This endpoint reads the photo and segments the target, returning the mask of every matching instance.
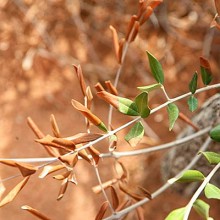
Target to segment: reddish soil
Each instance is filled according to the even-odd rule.
[[[93,87],[99,80],[102,84],[106,79],[113,81],[118,67],[114,55],[109,25],[113,25],[118,30],[120,38],[124,36],[130,16],[136,12],[138,5],[136,1],[128,0],[120,2],[116,1],[82,1],[76,0],[72,1],[56,0],[45,1],[41,0],[37,1],[32,0],[14,1],[3,0],[0,4],[0,18],[1,22],[0,33],[0,65],[1,69],[0,90],[0,140],[0,158],[16,158],[47,157],[48,155],[41,145],[35,142],[35,136],[27,125],[26,118],[30,115],[45,134],[52,134],[50,124],[50,114],[55,114],[61,133],[64,137],[86,131],[83,117],[71,106],[71,98],[83,101],[78,81],[71,65],[80,63],[82,67],[86,80],[95,94]],[[188,91],[188,84],[194,72],[199,69],[199,58],[207,49],[213,72],[214,83],[219,82],[219,33],[215,32],[213,41],[210,48],[203,42],[214,14],[214,7],[211,0],[198,2],[185,0],[185,3],[174,3],[169,0],[167,17],[169,26],[157,27],[157,20],[151,20],[141,27],[139,36],[129,49],[120,79],[118,90],[121,96],[133,98],[138,94],[136,86],[147,85],[155,82],[149,72],[149,68],[145,50],[151,51],[161,62],[164,68],[165,76],[165,87],[171,97],[177,96]],[[92,192],[92,187],[98,184],[94,168],[84,161],[80,161],[76,167],[76,174],[78,185],[69,185],[66,193],[61,201],[56,200],[60,187],[60,182],[50,176],[40,180],[36,174],[30,180],[15,200],[0,209],[0,218],[10,220],[28,220],[33,218],[30,214],[20,209],[21,205],[28,205],[37,209],[52,219],[94,219],[99,208],[104,199],[102,194],[96,195]],[[131,186],[140,185],[152,192],[159,188],[163,184],[160,172],[160,162],[164,152],[160,152],[147,155],[121,159],[130,173],[130,182]],[[189,199],[170,190],[166,192],[144,206],[145,219],[150,219],[163,220],[171,210],[186,205]],[[172,132],[168,132],[167,110],[163,109],[156,114],[149,117],[146,121],[159,137],[159,143],[163,143],[173,140],[185,125],[178,120]],[[100,160],[99,166],[100,174],[103,182],[114,177],[113,159]],[[107,123],[108,111],[108,105],[94,95],[93,111]],[[17,174],[17,169],[0,164],[0,177],[3,179]],[[164,102],[165,98],[162,93],[157,92],[150,94],[150,104],[152,108]],[[132,119],[114,112],[113,127],[115,128]],[[119,132],[118,150],[132,150],[128,144],[121,140],[129,129]],[[4,182],[7,192],[21,180],[21,177]],[[211,215],[218,220],[220,214],[217,207],[219,203],[212,202]],[[186,100],[177,103],[181,111],[191,117],[186,104]],[[213,91],[198,95],[200,104],[208,97],[217,91]],[[97,145],[97,149],[102,152],[106,152],[107,142],[103,141]],[[153,146],[147,137],[137,148]],[[160,23],[165,17],[160,18],[162,9],[155,13]],[[182,39],[176,39],[175,34],[168,29],[172,27]],[[126,219],[135,219],[136,213],[132,212]],[[200,219],[193,212],[192,219]]]

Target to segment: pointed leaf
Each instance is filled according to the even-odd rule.
[[[64,163],[71,167],[74,167],[78,161],[78,153],[76,152],[71,154],[65,155],[61,155],[63,156],[58,157],[59,160]]]
[[[148,58],[151,70],[152,73],[154,77],[157,82],[163,84],[164,82],[164,75],[162,67],[160,63],[152,54],[147,51]]]
[[[62,169],[66,167],[62,164],[60,164],[58,165],[50,166],[52,165],[45,166],[39,176],[39,178],[43,178],[52,173]]]
[[[200,57],[200,67],[202,78],[202,80],[204,84],[205,85],[211,84],[210,83],[212,80],[212,74],[210,65],[208,60],[203,57]]]
[[[119,104],[118,109],[121,113],[132,116],[138,116],[139,114],[138,109],[135,103],[129,99],[120,97],[118,97]]]
[[[134,147],[140,142],[144,135],[144,128],[141,122],[137,122],[131,129],[125,137],[125,140],[133,147]]]
[[[195,111],[198,107],[198,102],[197,98],[196,98],[192,95],[191,95],[188,100],[188,103],[189,109],[191,112]]]
[[[52,128],[52,133],[53,131],[54,136],[60,138],[61,137],[59,129],[54,115],[52,114],[51,113],[50,120]]]
[[[100,208],[100,209],[97,215],[96,216],[95,220],[102,220],[106,212],[109,205],[108,201],[105,201]]]
[[[76,134],[76,135],[64,138],[65,139],[72,141],[75,145],[83,143],[86,143],[97,139],[101,137],[102,135],[103,134],[93,133],[80,133]]]
[[[154,90],[161,88],[162,85],[159,83],[155,84],[153,84],[148,86],[144,86],[138,87],[137,88],[143,92],[147,92],[148,93]]]
[[[209,208],[210,208],[209,204],[208,204],[205,202],[199,199],[198,199],[194,202],[193,207],[198,214],[204,219],[208,220],[209,216]]]
[[[201,152],[202,155],[205,156],[205,157],[208,161],[210,164],[218,164],[220,161],[220,154],[214,152],[210,152],[206,151],[207,152]]]
[[[197,88],[198,73],[196,72],[195,72],[191,81],[189,85],[189,89],[192,94],[194,94]]]
[[[21,163],[16,163],[16,165],[20,171],[23,177],[29,176],[33,174],[38,170],[37,167],[35,167],[29,164]]]
[[[57,199],[57,200],[61,200],[63,197],[66,191],[68,184],[69,180],[68,182],[68,178],[64,178],[66,179],[63,179],[60,189]]]
[[[88,147],[87,149],[91,155],[96,165],[98,164],[100,158],[99,154],[100,156],[100,153],[97,149],[92,146]]]
[[[41,213],[37,210],[27,205],[25,205],[20,208],[27,211],[30,213],[40,219],[45,220],[49,220],[51,219],[45,216],[45,215]]]
[[[112,205],[115,211],[118,207],[119,205],[119,199],[115,189],[111,184],[110,188],[111,190],[112,204]]]
[[[214,185],[209,183],[208,183],[205,188],[204,190],[205,196],[209,199],[216,199],[220,200],[220,189]]]
[[[172,211],[165,219],[166,220],[183,220],[186,208],[184,206],[183,208],[179,208]]]
[[[9,203],[14,200],[14,199],[17,195],[20,192],[27,182],[29,180],[30,176],[28,176],[26,177],[11,190],[1,201],[0,203],[0,207],[1,207]]]
[[[171,104],[168,104],[167,109],[169,121],[169,130],[172,130],[173,126],[174,126],[175,122],[177,119],[179,114],[179,110],[177,106],[173,103],[169,103]]]
[[[138,95],[135,99],[135,101],[134,101],[138,109],[139,115],[143,118],[145,118],[149,116],[150,112],[150,108],[148,106],[148,94],[146,92],[142,92],[142,93]]]
[[[209,134],[212,139],[217,142],[220,142],[220,125],[218,125],[212,129]]]
[[[172,178],[167,181],[171,184],[173,184],[175,182],[191,182],[200,181],[204,180],[205,176],[199,171],[195,170],[188,170],[184,171],[178,178]]]

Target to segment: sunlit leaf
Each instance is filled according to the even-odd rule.
[[[208,183],[205,188],[204,190],[205,196],[209,199],[216,199],[220,200],[220,189],[216,186],[212,184]]]
[[[38,170],[37,167],[33,166],[29,164],[21,163],[16,163],[16,165],[20,171],[23,177],[29,176],[33,174]]]
[[[159,88],[161,88],[162,85],[160,83],[154,84],[148,86],[136,87],[143,92],[147,92],[148,93]]]
[[[187,207],[182,207],[184,208],[179,208],[172,211],[165,219],[166,220],[183,220],[186,208]]]
[[[194,94],[197,88],[198,73],[196,72],[195,72],[191,81],[189,85],[189,89],[192,94]]]
[[[38,218],[44,220],[50,220],[50,218],[46,217],[46,216],[37,210],[27,205],[24,205],[20,208],[27,211]]]
[[[78,161],[78,153],[76,152],[71,154],[65,155],[63,155],[57,158],[60,160],[60,161],[68,165],[69,166],[74,167]]]
[[[174,126],[175,122],[177,119],[179,114],[179,110],[177,106],[173,103],[169,103],[171,104],[168,104],[167,109],[169,121],[169,130],[172,130],[173,126]]]
[[[134,147],[140,142],[144,135],[144,128],[141,122],[137,122],[130,130],[126,136],[125,135],[125,140],[133,147]]]
[[[52,131],[55,137],[59,137],[57,138],[61,137],[59,129],[54,115],[52,114],[51,113],[50,120],[52,128]]]
[[[52,166],[52,165],[45,166],[39,176],[39,178],[43,178],[52,173],[62,169],[66,167],[62,164],[58,164],[60,165],[56,165]]]
[[[189,107],[189,109],[191,112],[195,111],[198,107],[198,102],[197,98],[196,98],[192,95],[191,95],[188,100],[187,102]]]
[[[164,82],[164,75],[162,67],[160,63],[152,54],[147,51],[148,58],[151,70],[152,73],[154,77],[157,82],[163,84]]]
[[[142,93],[138,95],[135,99],[135,101],[134,101],[138,109],[139,115],[143,118],[145,118],[149,116],[150,112],[150,108],[148,106],[148,93],[144,92],[142,92]]]
[[[1,201],[0,203],[0,207],[1,207],[9,203],[14,200],[14,199],[17,195],[20,192],[27,182],[29,180],[30,176],[28,176],[26,177],[11,190]]]
[[[64,172],[64,173],[53,176],[54,179],[59,180],[64,180],[65,179],[70,175],[71,171],[68,171]]]
[[[118,110],[122,113],[128,115],[134,116],[138,116],[139,114],[138,109],[135,103],[129,99],[120,97],[118,97],[119,105]]]
[[[207,152],[200,152],[204,157],[205,155],[205,157],[208,161],[210,164],[218,164],[220,161],[220,154],[219,153],[211,152],[205,151]]]
[[[96,216],[95,220],[102,220],[106,212],[109,205],[108,201],[105,201],[101,206],[99,211],[97,215]]]
[[[204,180],[205,177],[204,176],[200,171],[194,170],[187,170],[185,171],[181,174],[182,175],[176,178],[172,178],[167,181],[171,184],[173,184],[175,182],[191,182],[200,181]]]
[[[58,195],[57,200],[61,200],[63,197],[66,191],[68,184],[69,180],[68,182],[68,178],[67,178],[63,179],[63,180],[61,184],[60,190]]]
[[[198,214],[204,219],[208,220],[209,216],[209,208],[210,208],[209,204],[208,204],[205,202],[199,199],[198,199],[194,202],[193,207]]]
[[[208,60],[203,57],[200,57],[200,67],[202,78],[202,80],[204,84],[205,85],[211,84],[210,83],[212,80],[212,74],[210,65]]]
[[[220,125],[215,126],[212,130],[211,130],[209,134],[212,139],[217,142],[220,142]]]

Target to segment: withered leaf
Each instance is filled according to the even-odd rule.
[[[61,200],[63,197],[66,191],[68,184],[69,180],[68,182],[68,178],[65,178],[62,182],[59,193],[57,199],[57,200]]]
[[[97,82],[95,86],[94,86],[97,92],[104,91],[105,91],[105,90],[99,81],[98,84]]]
[[[77,152],[70,154],[61,156],[57,158],[60,160],[60,161],[72,167],[74,167],[76,164],[78,160],[78,153]]]
[[[99,161],[100,157],[99,158],[100,152],[92,146],[91,146],[88,148],[87,149],[91,155],[94,160],[95,164],[97,165]]]
[[[33,166],[29,164],[23,163],[16,163],[16,165],[20,171],[23,177],[29,176],[33,174],[38,170],[37,167]]]
[[[68,178],[68,181],[76,185],[77,185],[78,182],[77,181],[74,173],[72,172],[71,172]]]
[[[68,178],[71,173],[71,171],[66,171],[68,172],[64,172],[64,173],[53,176],[54,179],[59,180],[63,180],[67,178],[67,176]]]
[[[155,1],[151,1],[149,5],[152,9],[154,9],[158,6],[164,1],[162,0],[153,0]]]
[[[50,166],[52,165],[45,166],[39,176],[39,178],[43,178],[52,173],[62,169],[66,167],[62,164],[60,164],[58,165]]]
[[[133,15],[130,20],[128,27],[128,29],[126,35],[126,39],[127,41],[129,37],[132,30],[134,26],[135,21],[139,20],[137,19],[139,18],[135,15]]]
[[[110,26],[110,30],[112,31],[113,42],[116,58],[118,59],[119,44],[118,34],[117,33],[116,29],[112,26]],[[119,63],[119,60],[118,61]]]
[[[119,204],[118,208],[114,211],[119,211],[123,209],[131,204],[131,200],[129,199],[124,201],[120,204]]]
[[[143,193],[143,195],[149,199],[152,199],[151,193],[146,189],[140,186],[138,186],[139,190]]]
[[[97,215],[96,216],[95,220],[102,220],[102,219],[104,216],[106,212],[109,205],[108,201],[105,201],[101,206],[99,211]]]
[[[108,181],[107,181],[103,183],[102,182],[102,186],[99,185],[92,187],[93,192],[97,194],[101,192],[102,190],[103,189],[101,188],[106,189],[111,186],[118,182],[118,179],[113,179]]]
[[[140,21],[140,25],[141,25],[146,22],[152,13],[153,13],[153,9],[149,6],[148,6],[146,11],[144,15],[143,15],[141,20]]]
[[[118,92],[116,88],[111,82],[110,80],[106,81],[105,82],[105,83],[107,87],[110,92],[111,94],[112,92],[112,94],[117,96],[118,94]]]
[[[72,141],[75,145],[83,143],[86,143],[97,139],[101,137],[102,135],[103,134],[95,133],[80,133],[76,134],[76,135],[65,138],[66,139]]]
[[[111,184],[110,188],[111,190],[112,204],[112,205],[115,211],[118,207],[119,205],[119,199],[115,189]]]
[[[115,163],[115,169],[118,175],[119,175],[119,179],[122,180],[127,181],[128,179],[128,172],[126,168],[125,167],[122,162],[118,161]]]
[[[60,138],[61,137],[59,129],[54,115],[52,114],[51,113],[50,120],[52,128],[52,131],[55,137]]]
[[[80,151],[79,150],[78,155],[91,164],[92,164],[92,162],[88,154],[85,149],[84,149]]]
[[[37,210],[27,205],[24,205],[20,208],[27,211],[38,218],[44,220],[50,220],[50,218],[49,218]]]
[[[140,25],[138,21],[135,21],[133,31],[131,36],[129,40],[131,40],[128,42],[130,42],[134,41],[139,31],[139,29]]]
[[[20,192],[27,182],[29,180],[30,176],[28,176],[26,177],[13,188],[1,201],[0,203],[0,207],[1,207],[9,203],[14,200],[14,199],[17,195]]]
[[[16,161],[10,160],[1,159],[0,162],[1,163],[9,166],[16,167]]]

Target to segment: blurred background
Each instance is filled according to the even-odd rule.
[[[35,136],[27,125],[26,118],[30,115],[46,135],[51,133],[49,118],[52,112],[56,118],[63,136],[69,136],[85,131],[84,119],[71,105],[71,98],[83,102],[83,97],[72,64],[80,64],[87,82],[95,95],[94,85],[98,82],[102,83],[106,80],[114,81],[118,66],[114,52],[111,32],[108,26],[113,25],[117,30],[120,38],[125,36],[130,17],[138,11],[138,0],[109,1],[99,0],[0,0],[0,152],[0,156],[5,158],[44,157],[48,156],[42,147],[34,142]],[[190,0],[172,1],[167,0],[159,6],[149,20],[141,27],[138,37],[130,46],[123,67],[118,87],[119,95],[133,99],[138,93],[136,87],[155,83],[150,73],[146,53],[148,49],[162,64],[165,74],[165,87],[171,98],[188,92],[188,84],[194,72],[199,69],[199,57],[202,55],[210,60],[214,79],[213,83],[219,82],[220,46],[220,31],[210,29],[210,25],[216,12],[214,6],[213,0],[194,1]],[[102,195],[95,195],[90,188],[98,184],[93,168],[83,161],[76,168],[78,186],[69,186],[66,194],[60,202],[56,200],[59,189],[60,183],[49,177],[42,180],[33,177],[14,201],[0,209],[0,218],[10,220],[26,220],[35,218],[20,209],[21,206],[27,204],[39,210],[52,219],[93,219],[104,199]],[[142,185],[152,192],[163,184],[160,173],[160,161],[163,151],[145,156],[122,159],[130,172],[131,180],[133,185]],[[173,140],[185,125],[178,120],[173,131],[169,133],[166,110],[163,109],[156,114],[149,117],[146,121],[151,128],[155,132],[153,140],[146,137],[138,148],[148,147],[156,143],[163,143]],[[163,219],[173,209],[187,204],[188,199],[170,190],[144,206],[145,219]],[[93,111],[107,123],[108,105],[94,96]],[[107,159],[99,163],[100,171],[103,182],[113,177],[112,159]],[[152,108],[165,101],[165,97],[159,92],[154,92],[150,97],[150,104]],[[116,128],[131,119],[114,112],[113,127]],[[0,174],[2,179],[6,178],[17,173],[15,169],[0,165]],[[185,100],[178,103],[180,110],[190,117],[194,116],[189,111]],[[19,181],[19,178],[4,182],[8,192]],[[208,97],[217,92],[212,91],[198,95],[200,105]],[[119,150],[131,149],[125,142],[119,141]],[[219,210],[212,206],[211,213],[216,217],[220,215]],[[100,151],[106,151],[106,143],[102,142],[98,146]],[[129,214],[128,219],[135,219],[136,212]],[[127,130],[118,133],[122,137]],[[203,86],[200,80],[199,85]]]

